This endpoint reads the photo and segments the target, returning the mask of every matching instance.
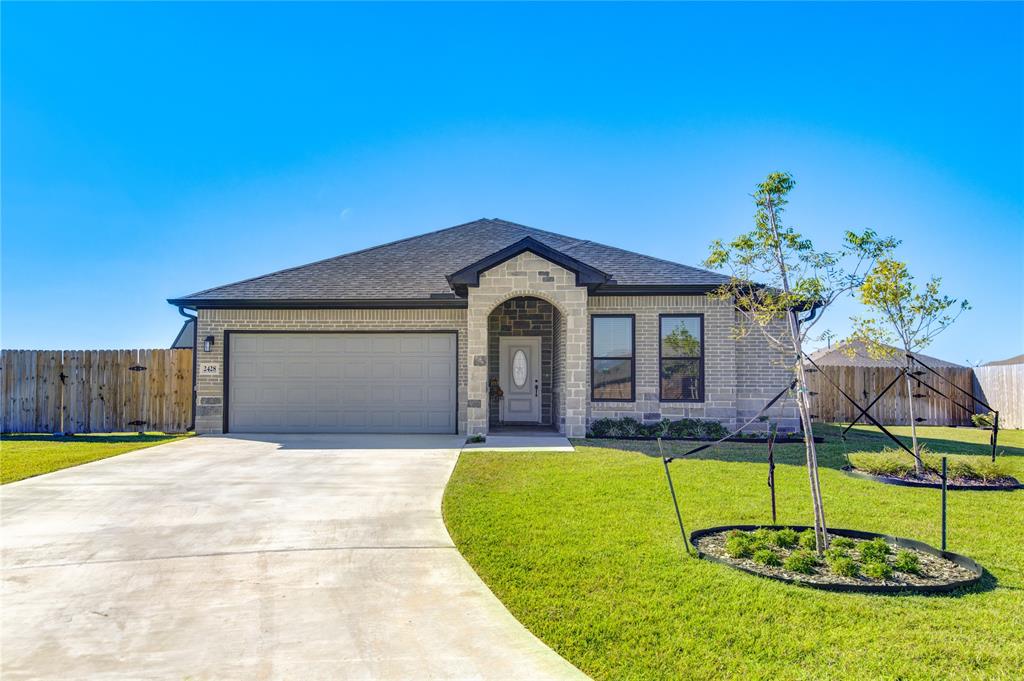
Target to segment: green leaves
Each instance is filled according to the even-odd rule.
[[[931,277],[922,290],[917,287],[906,264],[889,256],[877,260],[856,292],[861,302],[879,316],[867,318],[855,317],[852,339],[864,342],[869,348],[884,343],[901,342],[905,350],[913,352],[924,348],[940,333],[951,325],[961,313],[971,308],[967,300],[959,301],[941,292],[941,277]]]
[[[727,242],[720,240],[712,242],[704,264],[711,268],[731,271],[731,281],[712,294],[719,299],[734,301],[744,318],[736,335],[745,336],[751,328],[759,328],[777,345],[792,349],[782,336],[771,335],[780,332],[779,324],[793,311],[808,311],[816,307],[825,308],[842,295],[862,285],[864,277],[859,272],[890,251],[899,242],[891,238],[880,238],[874,230],[846,231],[841,245],[835,250],[820,250],[807,238],[795,229],[782,223],[782,214],[795,183],[790,173],[774,172],[756,186],[753,196],[756,208],[753,228]],[[805,334],[815,322],[801,324],[801,334]]]

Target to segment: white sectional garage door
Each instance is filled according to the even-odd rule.
[[[452,333],[232,333],[229,338],[228,411],[228,432],[301,433],[456,433],[456,335]]]

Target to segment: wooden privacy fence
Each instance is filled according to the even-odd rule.
[[[999,411],[1000,428],[1024,428],[1024,364],[976,367],[974,371],[974,394]]]
[[[42,351],[30,350],[4,350],[0,356],[0,372],[2,380],[2,432],[75,433],[152,431],[185,432],[192,423],[193,350],[189,349]]]
[[[863,408],[873,400],[901,373],[900,369],[889,367],[824,366],[820,369]],[[811,391],[818,394],[811,396],[812,413],[817,421],[850,423],[860,411],[841,395],[839,391],[819,372],[808,373],[808,384]],[[914,393],[923,396],[914,400],[914,417],[925,418],[921,425],[972,425],[970,417],[973,412],[962,409],[951,401],[914,381]],[[867,412],[884,425],[910,425],[908,398],[905,383],[902,378]],[[944,367],[935,369],[942,376],[970,394],[972,390],[972,370],[968,368]],[[931,373],[919,377],[924,381],[962,405],[972,407],[970,399]],[[985,411],[979,406],[976,411]]]

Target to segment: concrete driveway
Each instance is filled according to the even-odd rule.
[[[295,436],[192,438],[7,485],[1,488],[3,568],[1,675],[4,680],[93,678],[116,679],[519,679],[585,678],[574,668],[525,630],[487,589],[456,550],[441,520],[441,496],[463,440],[452,436]]]

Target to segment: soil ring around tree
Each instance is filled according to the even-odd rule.
[[[594,436],[588,435],[586,439],[599,440],[653,441],[660,439],[654,436]],[[724,439],[724,442],[754,444],[765,444],[769,441],[767,437],[733,437]],[[713,438],[677,437],[660,437],[663,442],[718,442]],[[804,437],[777,437],[774,441],[775,445],[794,444],[804,444]],[[814,436],[815,443],[825,443],[825,438],[821,436]]]
[[[922,565],[925,577],[915,578],[907,576],[875,581],[865,577],[849,578],[820,574],[804,575],[788,571],[781,567],[764,566],[747,559],[733,559],[722,548],[726,534],[733,530],[751,532],[759,529],[778,530],[789,528],[799,532],[812,528],[805,526],[763,525],[729,525],[696,530],[689,535],[699,558],[720,564],[758,576],[796,585],[836,592],[852,592],[895,595],[901,594],[942,593],[968,588],[978,584],[984,573],[983,568],[970,557],[938,549],[919,541],[876,533],[846,529],[828,529],[829,536],[865,540],[881,538],[893,547],[911,550],[923,555],[924,561]],[[934,574],[940,574],[938,578],[927,579]]]
[[[847,476],[897,486],[937,489],[941,489],[941,481],[924,480],[891,476],[885,476],[868,473],[846,465],[842,470]],[[976,483],[964,481],[957,482],[949,481],[946,488],[951,491],[1012,491],[1020,489],[1024,489],[1023,485],[1013,477],[1004,478],[1005,482],[989,483],[980,482]]]

